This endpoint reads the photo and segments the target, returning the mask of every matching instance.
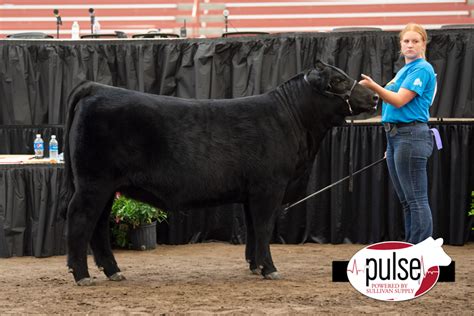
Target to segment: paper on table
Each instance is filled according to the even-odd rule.
[[[37,159],[34,158],[34,155],[0,155],[0,164],[46,164],[57,163],[55,162],[50,160],[49,158]]]

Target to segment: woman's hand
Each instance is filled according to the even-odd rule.
[[[364,74],[360,74],[363,79],[358,83],[377,93],[381,97],[383,101],[392,105],[397,108],[399,108],[403,106],[412,100],[416,96],[416,92],[404,88],[400,88],[398,92],[393,92],[388,90],[384,88],[378,84],[370,77]]]
[[[359,85],[360,84],[370,89],[372,89],[376,84],[374,80],[370,77],[364,74],[361,74],[361,77],[364,79],[360,81],[359,80]]]

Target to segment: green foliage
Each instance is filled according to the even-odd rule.
[[[167,213],[160,209],[153,207],[148,204],[128,198],[123,195],[118,194],[112,206],[111,219],[113,221],[113,225],[111,225],[111,230],[112,238],[116,245],[120,247],[125,248],[129,246],[129,234],[130,230],[144,224],[149,224],[156,220],[159,224],[167,218]]]
[[[116,221],[122,222],[132,226],[132,227],[136,227],[142,224],[147,224],[151,223],[155,220],[161,222],[166,219],[166,214],[163,210],[153,207],[146,203],[134,200],[122,195],[115,200],[112,207],[112,215]]]
[[[119,223],[114,223],[111,227],[111,231],[112,241],[113,245],[115,245],[121,248],[128,248],[129,244],[129,232],[130,228],[127,224]]]

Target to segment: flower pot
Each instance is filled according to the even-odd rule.
[[[138,250],[146,250],[155,249],[157,241],[156,230],[156,221],[149,224],[144,224],[130,230],[130,237],[131,249]]]

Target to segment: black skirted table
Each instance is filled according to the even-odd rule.
[[[65,254],[64,220],[58,213],[58,206],[63,164],[39,163],[22,163],[20,164],[0,164],[0,245],[0,257],[21,256],[29,256],[42,257],[61,254]]]

